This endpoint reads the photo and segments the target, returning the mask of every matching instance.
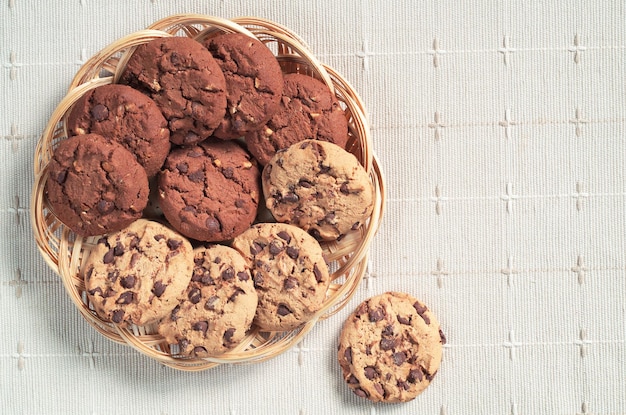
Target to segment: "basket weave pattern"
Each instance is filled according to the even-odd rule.
[[[204,370],[223,363],[248,362],[260,361],[277,356],[299,342],[319,320],[326,318],[342,308],[354,294],[366,271],[369,246],[382,218],[384,202],[384,183],[377,161],[371,150],[371,141],[363,103],[350,84],[331,68],[317,61],[302,39],[288,29],[275,23],[257,18],[238,18],[230,20],[202,15],[185,14],[172,16],[157,22],[145,29],[119,39],[106,47],[92,57],[80,68],[70,85],[68,91],[51,116],[36,149],[34,167],[35,178],[30,214],[37,245],[45,261],[61,277],[67,293],[87,322],[103,335],[113,341],[131,346],[151,358],[167,366],[186,371]],[[334,92],[343,108],[348,121],[350,137],[346,149],[356,156],[369,174],[375,189],[374,208],[371,216],[364,226],[338,241],[321,243],[332,274],[332,283],[323,306],[313,319],[295,330],[284,332],[265,332],[253,327],[246,339],[233,350],[214,358],[179,358],[153,327],[146,326],[124,329],[100,319],[89,304],[80,270],[95,242],[95,238],[83,238],[74,234],[53,215],[44,197],[44,188],[47,177],[47,166],[57,143],[68,137],[65,119],[71,107],[85,92],[98,86],[116,82],[135,48],[156,38],[171,36],[186,36],[197,39],[229,32],[239,32],[259,39],[273,51],[284,73],[301,73],[320,79]]]

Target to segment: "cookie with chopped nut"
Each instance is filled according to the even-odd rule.
[[[333,143],[343,148],[347,144],[348,134],[348,124],[345,114],[336,98],[326,84],[312,77],[301,74],[294,73],[284,75],[284,86],[279,108],[267,123],[258,130],[247,134],[245,138],[249,150],[262,166],[267,164],[274,154],[279,150],[306,139],[314,139]]]
[[[355,156],[335,144],[316,140],[305,140],[277,153],[264,168],[262,175],[262,182],[266,205],[277,221],[293,224],[307,231],[317,239],[328,241],[337,239],[347,233],[360,227],[369,217],[373,209],[374,189],[367,173]]]
[[[283,90],[283,77],[281,69],[276,58],[267,46],[257,39],[241,33],[228,33],[206,39],[203,43],[212,54],[225,75],[227,98],[227,108],[225,116],[218,128],[213,132],[214,136],[224,139],[231,139],[241,137],[250,132],[255,131],[265,124],[278,109]]]
[[[245,260],[235,249],[222,245],[213,245],[206,247],[199,247],[194,250],[194,268],[191,280],[179,303],[166,318],[159,323],[158,330],[168,343],[177,345],[181,356],[202,357],[216,356],[232,349],[244,339],[251,326],[257,307],[258,297],[253,284],[250,271]]]
[[[397,292],[387,292],[363,301],[345,321],[339,338],[338,359],[344,379],[351,390],[357,395],[375,402],[406,402],[415,398],[430,384],[438,370],[442,359],[442,349],[446,339],[434,314],[420,301],[408,294]]]
[[[160,169],[170,149],[169,132],[165,118],[153,100],[140,92],[128,86],[119,84],[109,84],[96,87],[88,91],[74,104],[68,116],[67,127],[70,135],[94,133],[104,136],[125,146],[137,159],[146,171],[148,177],[154,176]]]
[[[278,223],[257,223],[233,240],[232,247],[236,249],[246,258],[251,269],[254,285],[258,293],[259,299],[255,320],[255,324],[264,330],[273,331],[291,330],[310,320],[321,308],[325,300],[330,281],[329,271],[319,244],[315,239],[301,229],[288,224]]]
[[[226,85],[224,75],[209,51],[200,43],[190,38],[181,36],[174,36],[154,39],[137,47],[128,61],[120,76],[120,83],[130,86],[146,94],[154,100],[167,120],[171,142],[180,145],[191,145],[207,139],[219,125],[223,118],[226,110]]]
[[[147,205],[149,194],[148,178],[145,170],[131,153],[122,145],[97,134],[82,134],[60,141],[54,152],[47,168],[48,175],[45,186],[44,193],[49,204],[56,217],[78,235],[85,236],[93,236],[118,231],[142,216],[142,211]]]
[[[180,234],[157,222],[144,219],[139,219],[123,230],[100,238],[90,253],[85,264],[81,269],[89,302],[97,314],[104,320],[126,327],[130,325],[142,326],[156,322],[170,313],[178,303],[178,299],[190,282],[194,264],[192,247],[189,241]]]
[[[165,217],[173,227],[187,237],[206,242],[217,242],[230,240],[248,228],[256,218],[260,194],[260,173],[257,164],[246,150],[236,140],[223,140],[212,138],[202,142],[195,146],[178,148],[171,151],[158,178],[159,205]]]

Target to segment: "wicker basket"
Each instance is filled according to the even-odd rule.
[[[262,361],[276,356],[297,344],[318,321],[328,317],[343,307],[354,293],[366,271],[369,245],[379,226],[384,204],[384,184],[376,159],[372,153],[369,132],[363,104],[351,85],[329,67],[317,61],[303,41],[288,29],[270,21],[256,18],[238,18],[230,20],[202,15],[185,14],[172,16],[157,22],[146,29],[121,38],[103,49],[88,60],[75,75],[67,94],[54,111],[36,148],[34,165],[35,181],[32,194],[31,219],[37,245],[45,261],[61,277],[68,294],[86,320],[98,331],[112,341],[128,345],[163,364],[180,370],[191,371],[204,370],[223,363],[250,362]],[[332,272],[332,283],[323,307],[313,319],[295,330],[286,332],[264,332],[254,328],[238,347],[216,358],[178,358],[153,327],[147,326],[124,329],[100,319],[90,306],[80,274],[80,269],[96,239],[84,238],[76,235],[60,222],[49,209],[43,191],[47,176],[47,167],[56,144],[67,137],[65,118],[73,103],[87,91],[98,86],[116,82],[129,57],[137,46],[156,38],[171,36],[186,36],[197,39],[226,32],[239,32],[258,38],[273,51],[285,73],[303,73],[321,80],[330,87],[340,102],[348,120],[350,137],[347,149],[357,157],[369,174],[375,189],[375,205],[371,216],[364,226],[339,241],[322,244],[326,258]]]

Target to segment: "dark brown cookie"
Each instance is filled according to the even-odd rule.
[[[224,118],[226,107],[226,85],[223,73],[209,51],[197,41],[186,37],[168,37],[153,40],[138,47],[130,58],[120,78],[121,83],[130,85],[151,97],[157,104],[168,122],[168,127],[171,131],[170,139],[173,143],[181,145],[191,145],[207,139]]]
[[[188,237],[198,240],[214,242],[229,240],[248,228],[256,217],[260,192],[260,172],[255,161],[244,148],[235,141],[211,138],[195,146],[175,149],[170,153],[158,178],[160,206],[165,216],[172,226]]]
[[[284,88],[279,109],[263,127],[256,131],[246,135],[247,148],[255,158],[263,165],[267,164],[273,155],[279,150],[306,139],[313,139],[331,142],[343,148],[347,142],[348,134],[347,120],[339,103],[325,84],[314,78],[300,74],[285,74],[284,79]]]
[[[111,141],[97,134],[88,134],[77,136],[61,141],[54,151],[53,156],[48,166],[48,176],[45,187],[45,194],[53,212],[61,221],[76,233],[83,236],[92,236],[120,230],[139,218],[147,204],[149,191],[146,172],[133,155],[119,143]]]
[[[226,80],[227,92],[227,109],[225,117],[214,133],[215,136],[224,139],[230,139],[240,137],[263,126],[277,110],[283,90],[283,76],[277,60],[271,51],[259,40],[240,33],[230,33],[207,39],[204,43],[218,63],[221,68]]]
[[[102,135],[123,145],[134,154],[139,162],[145,169],[148,177],[154,176],[160,169],[170,149],[169,132],[166,121],[161,112],[153,100],[140,92],[126,85],[116,84],[110,84],[97,87],[84,94],[74,105],[67,119],[67,127],[70,134],[75,135],[94,133]]]

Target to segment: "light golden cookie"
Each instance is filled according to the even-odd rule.
[[[139,219],[123,230],[101,238],[90,254],[86,262],[83,275],[89,300],[98,315],[103,319],[124,327],[132,324],[140,326],[152,323],[166,316],[178,303],[178,298],[188,285],[192,275],[193,263],[193,253],[191,244],[183,236],[156,222],[143,219]]]
[[[192,278],[180,302],[169,315],[160,322],[158,332],[171,344],[178,344],[181,355],[199,357],[216,356],[234,348],[246,335],[252,323],[257,307],[258,297],[254,287],[249,268],[244,258],[234,249],[220,245],[213,245],[209,247],[199,247],[194,250],[194,269]]]
[[[255,324],[264,330],[273,331],[291,330],[308,321],[319,311],[325,299],[330,280],[329,273],[320,245],[315,239],[301,229],[288,224],[276,223],[258,223],[234,239],[232,246],[243,254],[250,264],[255,287],[259,296],[259,302],[255,319]]]
[[[334,240],[351,230],[357,229],[371,214],[373,207],[374,189],[368,175],[355,156],[333,143],[314,140],[303,140],[276,154],[265,167],[262,174],[262,183],[267,207],[277,221],[295,225],[305,230],[319,240]]]
[[[405,293],[387,292],[363,301],[344,323],[340,336],[338,351],[338,358],[344,379],[356,395],[377,402],[404,402],[412,400],[429,385],[439,368],[442,357],[442,347],[446,340],[435,316],[422,302]]]

